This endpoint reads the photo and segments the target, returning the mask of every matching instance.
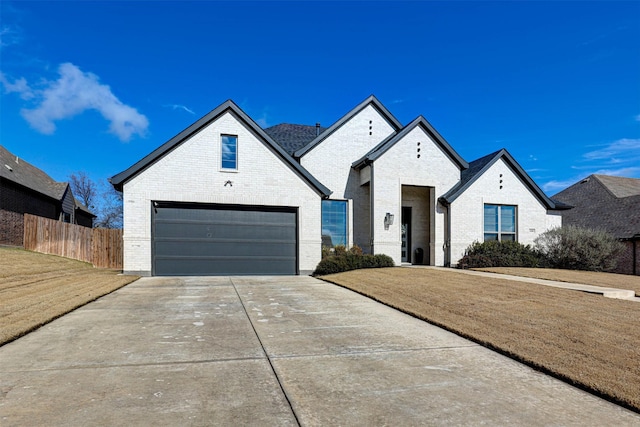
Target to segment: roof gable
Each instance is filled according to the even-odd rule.
[[[4,147],[0,145],[0,177],[8,180],[58,201],[62,200],[69,185],[67,182],[58,182],[54,180],[47,174],[43,171],[11,153]]]
[[[617,198],[622,198],[640,195],[640,179],[605,175],[594,174],[593,177],[601,182],[603,186]]]
[[[351,167],[361,168],[377,159],[386,152],[415,128],[420,127],[428,135],[432,138],[435,142],[456,165],[461,169],[466,169],[469,165],[448,143],[431,125],[423,116],[419,116],[397,133],[391,135],[371,150],[360,159],[353,163]]]
[[[122,191],[123,184],[142,172],[210,123],[229,112],[249,130],[298,175],[323,197],[328,197],[332,192],[323,185],[299,164],[277,143],[259,126],[230,99],[223,103],[149,154],[127,169],[113,176],[109,180],[116,189]]]
[[[439,199],[446,204],[450,204],[458,198],[462,194],[481,176],[495,164],[498,160],[502,159],[509,167],[522,181],[529,189],[547,208],[552,210],[569,209],[570,206],[557,202],[549,198],[528,175],[510,154],[506,149],[501,149],[469,163],[469,167],[461,173],[461,181]]]
[[[369,105],[373,106],[396,131],[402,128],[401,124],[382,104],[375,96],[371,95],[346,114],[314,139],[303,147],[294,152],[294,157],[299,159],[323,141]]]

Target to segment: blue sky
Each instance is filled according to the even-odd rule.
[[[46,2],[1,0],[0,11],[0,144],[63,182],[73,171],[85,171],[98,182],[122,171],[229,98],[262,126],[289,123],[329,126],[372,93],[404,124],[423,114],[467,162],[505,147],[550,196],[592,172],[640,178],[640,1],[429,2],[306,2],[122,1]]]

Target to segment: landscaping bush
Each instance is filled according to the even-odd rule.
[[[324,256],[323,250],[323,258],[317,266],[312,275],[324,275],[365,268],[372,268],[391,267],[395,266],[392,258],[386,255],[379,254],[379,255],[362,254],[362,249],[355,245],[347,251],[343,246],[341,249],[335,248],[332,255]]]
[[[475,242],[467,248],[463,257],[458,263],[457,267],[462,269],[471,268],[496,267],[541,267],[544,263],[544,258],[533,248],[529,245],[524,245],[518,242],[512,241],[487,241],[482,243]]]
[[[572,226],[554,228],[542,234],[535,241],[535,246],[538,252],[543,256],[550,267],[576,270],[599,271],[612,271],[616,266],[618,256],[623,249],[623,245],[613,236],[604,231]]]
[[[389,267],[394,267],[395,265],[394,261],[393,260],[390,256],[382,254],[376,254],[378,255],[374,255],[376,262],[378,268]]]

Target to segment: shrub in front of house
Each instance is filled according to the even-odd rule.
[[[336,246],[333,251],[326,251],[323,247],[323,258],[317,266],[313,274],[315,276],[331,274],[358,269],[367,268],[372,268],[391,267],[396,266],[392,258],[386,255],[379,254],[377,255],[363,254],[361,249],[357,246],[354,246],[348,250],[343,246]]]
[[[595,271],[610,271],[616,268],[618,256],[625,247],[613,236],[604,231],[572,226],[565,226],[550,230],[540,235],[535,241],[535,247],[542,255],[550,267],[565,269]]]
[[[473,268],[496,267],[540,267],[544,266],[544,258],[533,248],[529,245],[524,245],[515,241],[488,241],[484,242],[475,242],[465,250],[465,254],[458,262],[457,267],[462,269]]]

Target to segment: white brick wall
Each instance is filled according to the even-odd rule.
[[[547,209],[501,158],[452,203],[451,210],[452,231],[451,246],[451,261],[454,265],[464,254],[465,249],[475,241],[483,242],[484,238],[484,204],[517,205],[517,233],[519,242],[525,244],[532,244],[537,236],[548,229],[561,225],[561,216],[553,212],[547,213]]]
[[[301,164],[315,177],[332,191],[330,198],[342,200],[346,199],[350,200],[351,214],[349,218],[350,245],[357,244],[366,252],[369,248],[369,188],[360,186],[360,177],[358,171],[351,168],[352,163],[359,159],[392,133],[394,129],[374,107],[368,105],[347,122],[301,158]]]
[[[444,262],[444,253],[442,249],[444,241],[444,213],[434,205],[438,199],[460,180],[460,169],[420,127],[416,127],[374,162],[374,223],[374,247],[376,253],[383,253],[392,257],[398,265],[401,261],[401,223],[402,185],[410,186],[433,187],[429,192],[431,214],[430,219],[431,232],[429,245],[432,256],[431,262],[442,266]],[[394,214],[395,218],[394,223],[386,231],[384,225],[384,217],[387,212]],[[412,204],[407,201],[406,207]]]
[[[319,144],[308,152],[300,159],[302,166],[306,169],[323,184],[333,191],[331,199],[350,199],[348,192],[348,183],[350,176],[351,164],[363,156],[393,132],[393,128],[380,114],[373,106],[369,105]],[[359,175],[352,175],[352,179],[359,179]]]
[[[232,114],[226,113],[174,149],[124,185],[124,271],[151,272],[151,201],[171,201],[239,204],[243,205],[299,207],[299,267],[301,271],[312,271],[319,261],[321,254],[321,238],[320,197],[316,192],[237,120]],[[220,134],[238,135],[238,172],[220,171]],[[224,186],[226,180],[232,180],[233,186]]]

